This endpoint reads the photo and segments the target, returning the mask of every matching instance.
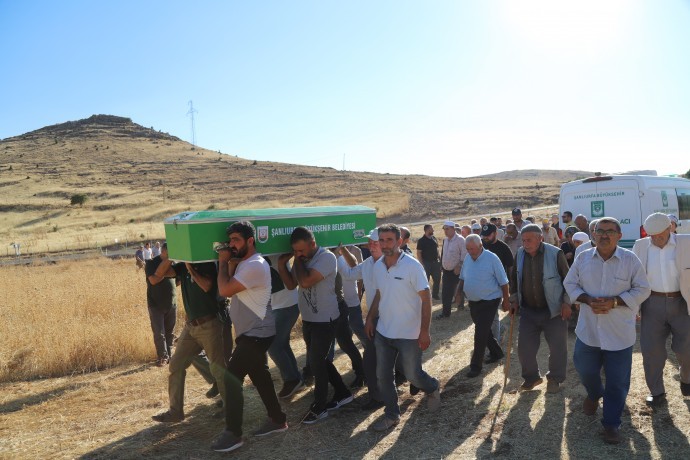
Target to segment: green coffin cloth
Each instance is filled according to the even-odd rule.
[[[217,260],[217,255],[213,250],[213,242],[227,242],[226,228],[231,224],[241,220],[252,222],[256,230],[256,241],[257,251],[264,255],[279,254],[291,252],[289,241],[291,233],[295,227],[303,226],[309,228],[314,234],[318,245],[325,247],[334,247],[340,244],[366,244],[369,231],[376,227],[376,213],[374,209],[362,206],[333,206],[331,207],[317,207],[241,210],[222,210],[186,212],[165,219],[164,223],[169,255],[172,260],[191,262],[199,262]]]

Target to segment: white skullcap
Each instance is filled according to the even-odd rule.
[[[444,222],[443,227],[448,227],[455,228],[455,223],[452,221],[447,220],[447,221]]]
[[[471,227],[472,230],[481,230],[482,228],[482,226],[478,223],[473,223]]]
[[[654,213],[647,217],[643,225],[644,228],[648,235],[656,235],[662,232],[671,226],[671,220],[666,214],[660,213]]]
[[[368,239],[373,241],[378,242],[379,240],[378,229],[376,228],[372,230],[371,231],[368,235]]]
[[[578,241],[583,243],[589,241],[590,239],[588,235],[586,233],[582,232],[577,232],[572,236],[573,241]]]
[[[679,221],[678,217],[674,214],[668,214],[668,216],[671,221],[672,222],[679,226]]]

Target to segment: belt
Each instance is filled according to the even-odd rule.
[[[216,318],[216,315],[210,314],[212,315],[208,315],[193,319],[193,320],[188,321],[188,324],[194,326],[198,326],[203,324]]]
[[[670,298],[674,298],[681,297],[681,292],[679,291],[663,293],[664,292],[659,292],[651,291],[651,295],[653,296],[657,296]]]

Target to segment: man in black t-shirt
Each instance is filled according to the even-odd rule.
[[[168,259],[167,242],[161,246],[161,254],[151,259],[146,261],[145,269],[147,288],[147,299],[148,309],[157,357],[157,365],[162,366],[168,363],[172,354],[173,332],[176,322],[176,313],[177,313],[175,272],[166,261],[168,268],[160,274],[163,276],[156,276],[157,269]]]
[[[427,280],[431,277],[433,280],[433,285],[432,298],[436,300],[440,300],[439,295],[441,272],[441,266],[438,248],[438,242],[434,234],[433,225],[427,224],[424,227],[424,234],[417,242],[417,258],[422,264],[426,272]]]
[[[514,260],[512,252],[509,246],[497,237],[497,227],[493,224],[489,223],[482,226],[482,229],[480,235],[482,239],[482,244],[485,249],[495,254],[499,257],[507,276],[509,277],[514,264]],[[500,341],[501,332],[500,321],[497,309],[492,328],[493,334],[497,341]]]

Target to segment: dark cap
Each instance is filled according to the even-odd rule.
[[[493,224],[489,223],[483,226],[480,235],[483,236],[488,236],[497,231],[497,227]]]
[[[512,215],[515,215],[522,214],[521,210],[519,209],[521,208],[514,208],[512,211]]]
[[[162,242],[161,249],[167,249],[167,242],[164,242],[163,244]]]

